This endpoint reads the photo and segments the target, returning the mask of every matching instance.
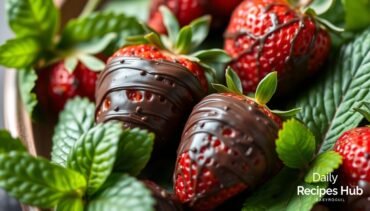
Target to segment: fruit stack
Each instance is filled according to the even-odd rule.
[[[89,0],[79,17],[69,21],[60,29],[60,12],[51,1],[6,0],[9,25],[16,37],[0,46],[0,64],[17,70],[20,95],[35,124],[58,116],[52,139],[51,160],[30,155],[20,141],[5,130],[0,131],[0,187],[26,205],[63,210],[300,210],[324,209],[329,210],[369,210],[370,178],[370,130],[365,119],[370,120],[370,8],[367,2],[360,1],[240,0],[164,0],[111,2],[100,11],[94,11],[100,1]],[[148,18],[146,22],[128,15],[135,6],[147,3]],[[120,8],[118,13],[110,12],[112,8]]]

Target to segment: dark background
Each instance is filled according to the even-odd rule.
[[[12,35],[7,25],[6,19],[5,17],[4,0],[0,0],[0,44],[4,43],[6,39],[7,39],[12,36]],[[15,200],[8,197],[6,193],[4,191],[0,189],[0,211],[17,211],[21,209]],[[3,79],[5,70],[1,67],[0,68],[0,128],[4,128],[3,119],[3,84],[4,86]]]

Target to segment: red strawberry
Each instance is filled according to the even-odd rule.
[[[184,26],[188,24],[195,19],[200,17],[206,14],[204,7],[207,1],[203,0],[191,0],[193,1],[185,0],[153,0],[151,3],[150,14],[148,22],[149,26],[159,33],[165,33],[166,31],[165,27],[163,23],[162,15],[159,9],[161,5],[167,6],[174,14],[178,20],[180,26]]]
[[[136,44],[124,47],[116,52],[109,60],[106,68],[99,77],[97,86],[96,105],[96,122],[103,122],[113,120],[118,120],[122,121],[125,127],[138,127],[143,128],[155,133],[156,137],[156,143],[171,139],[193,107],[207,93],[208,87],[208,83],[206,77],[207,70],[210,70],[209,66],[201,62],[205,57],[216,54],[226,59],[226,64],[229,58],[223,51],[217,50],[207,53],[193,54],[198,56],[198,58],[190,55],[183,55],[191,52],[206,36],[206,34],[200,34],[199,30],[190,26],[186,26],[178,32],[172,33],[167,37],[163,38],[169,42],[161,42],[161,38],[155,33],[151,33],[137,41],[141,42],[145,40],[143,44]],[[206,29],[209,24],[208,19],[203,19],[204,28],[201,29]],[[168,10],[164,8],[167,13],[169,18],[173,17]],[[197,35],[193,39],[192,35]]]
[[[370,183],[370,127],[360,127],[349,130],[343,133],[337,141],[333,149],[340,154],[343,158],[343,162],[340,168],[340,173],[342,181],[345,185],[356,186],[360,180],[364,180]]]
[[[255,100],[242,95],[241,84],[237,80],[233,84],[228,83],[229,88],[218,85],[214,87],[224,93],[213,94],[206,97],[199,103],[194,108],[185,126],[178,152],[178,156],[174,175],[175,191],[180,201],[197,210],[211,210],[225,201],[243,191],[254,187],[270,177],[280,168],[281,164],[277,157],[275,150],[275,142],[281,123],[280,118],[274,114],[263,104],[258,104],[262,98],[268,101],[269,97],[265,98],[257,95]],[[226,74],[234,74],[227,78],[237,78],[236,74],[229,69]],[[275,72],[267,77],[273,77],[276,88],[277,78]],[[271,94],[275,88],[269,88]]]
[[[315,73],[325,60],[328,55],[330,46],[330,39],[328,33],[315,21],[314,17],[300,12],[294,9],[284,0],[246,0],[237,7],[232,16],[229,25],[225,34],[225,39],[224,48],[233,58],[231,65],[240,77],[242,81],[244,92],[251,92],[255,91],[257,84],[265,75],[274,70],[278,72],[281,86],[279,87],[282,92],[288,91],[290,88],[298,83],[306,76]]]
[[[162,16],[159,10],[161,5],[167,6],[175,15],[179,22],[180,26],[184,26],[188,24],[192,21],[204,15],[209,14],[213,17],[212,25],[217,27],[221,26],[228,21],[231,14],[234,9],[242,0],[230,0],[228,1],[220,0],[159,0],[151,0],[150,15],[148,21],[148,25],[161,34],[166,32],[166,30],[163,23]]]
[[[95,93],[95,86],[97,78],[97,72],[93,72],[80,62],[78,64],[72,73],[66,69],[64,61],[59,61],[38,71],[39,78],[36,83],[36,92],[39,100],[43,108],[51,109],[56,112],[62,110],[67,100],[76,96],[81,96],[86,97],[93,101]]]

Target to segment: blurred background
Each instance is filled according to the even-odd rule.
[[[6,23],[5,11],[4,4],[4,0],[0,0],[0,43],[4,43],[7,38],[11,37],[11,33]],[[10,198],[7,195],[4,191],[0,189],[0,211],[16,211],[20,210],[20,208],[18,204],[14,199]],[[3,79],[5,70],[1,67],[0,68],[0,82],[1,80],[0,87],[0,128],[4,128],[3,119]]]

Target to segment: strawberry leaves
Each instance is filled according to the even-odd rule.
[[[320,152],[326,151],[332,148],[335,142],[344,131],[357,126],[363,117],[358,112],[353,112],[353,108],[357,107],[362,100],[370,98],[370,81],[367,79],[370,78],[370,34],[368,29],[351,42],[341,48],[339,55],[335,59],[336,63],[331,63],[326,74],[320,78],[308,92],[303,94],[297,104],[303,109],[298,116],[311,130],[316,137],[318,143],[321,143]]]
[[[258,84],[255,95],[256,100],[260,105],[264,105],[267,104],[275,93],[277,88],[277,72],[271,72],[261,80],[262,81]]]
[[[311,210],[315,203],[319,201],[324,195],[323,191],[328,187],[328,183],[315,180],[315,175],[319,175],[325,177],[339,167],[341,163],[341,156],[333,151],[328,151],[317,156],[315,152],[316,150],[316,144],[315,137],[307,127],[295,119],[291,119],[283,123],[282,129],[279,132],[278,138],[276,142],[276,150],[279,157],[286,166],[276,176],[252,194],[246,201],[242,210],[296,210],[307,211]],[[310,190],[318,188],[320,191],[311,192]]]
[[[318,182],[314,180],[314,174],[318,174],[321,176],[319,177],[325,176],[330,173],[332,172],[339,167],[342,163],[342,158],[340,155],[333,151],[328,151],[318,155],[318,156],[313,162],[311,167],[305,177],[305,182],[309,183]]]
[[[312,133],[302,124],[296,120],[292,119],[287,121],[283,123],[282,130],[279,131],[278,138],[276,141],[276,150],[280,159],[282,160],[285,165],[291,168],[297,168],[299,169],[304,167],[310,162],[314,155],[316,149],[315,144],[315,139]]]

